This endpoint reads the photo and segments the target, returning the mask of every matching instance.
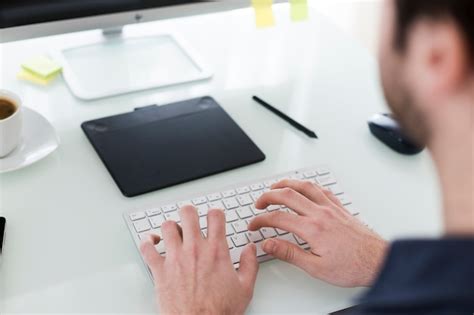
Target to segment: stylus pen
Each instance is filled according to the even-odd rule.
[[[286,115],[280,111],[256,96],[253,96],[253,100],[254,100],[261,105],[287,122],[294,127],[304,133],[309,137],[318,139],[318,137],[315,132],[307,128],[291,118]]]

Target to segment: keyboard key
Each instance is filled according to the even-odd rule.
[[[207,215],[208,211],[208,205],[206,204],[202,204],[204,205],[200,205],[196,207],[197,209],[198,214],[199,216],[203,216]]]
[[[165,243],[164,241],[160,241],[157,245],[155,245],[156,250],[161,254],[164,254],[166,251],[165,247]]]
[[[239,234],[238,234],[231,236],[231,238],[235,246],[238,247],[246,245],[249,242],[245,234],[243,233]]]
[[[237,200],[241,206],[249,205],[254,203],[253,199],[251,198],[249,194],[243,194],[238,196],[237,195]]]
[[[236,189],[237,193],[240,194],[248,193],[250,192],[250,188],[247,186],[242,186],[244,187],[240,187]]]
[[[154,216],[149,219],[152,227],[153,228],[155,229],[161,227],[162,224],[165,220],[163,216],[161,215],[156,215],[158,216]]]
[[[264,186],[267,188],[269,188],[274,184],[278,182],[275,180],[268,180],[264,182]]]
[[[260,242],[256,244],[256,256],[259,257],[267,255],[263,250],[262,247],[261,248],[263,242]]]
[[[290,177],[295,180],[302,180],[304,179],[304,175],[301,173],[297,173],[290,176]]]
[[[259,231],[255,231],[251,232],[250,231],[246,233],[247,237],[250,241],[255,243],[259,242],[263,240],[263,237]]]
[[[169,204],[171,205],[166,205],[161,208],[163,212],[169,212],[177,210],[177,206],[174,204]]]
[[[239,207],[239,202],[238,204],[237,200],[233,197],[225,199],[223,201],[225,208],[229,210],[232,209]]]
[[[363,224],[371,229],[372,229],[367,222],[366,218],[360,214],[355,215],[355,217]]]
[[[317,172],[319,176],[326,175],[330,173],[330,170],[328,168],[324,167],[320,167],[316,169],[316,173]]]
[[[271,205],[267,207],[267,211],[271,212],[274,211],[278,210],[282,207],[279,205]]]
[[[226,218],[226,222],[232,222],[238,220],[239,218],[235,210],[227,210],[225,214]]]
[[[233,190],[229,190],[222,192],[222,194],[223,198],[227,198],[232,197],[236,195],[236,191],[232,189]]]
[[[352,203],[351,197],[346,194],[341,194],[343,195],[338,195],[337,197],[341,202],[344,206],[346,206]]]
[[[264,184],[260,183],[257,183],[250,186],[250,187],[252,191],[255,191],[263,189],[265,187]]]
[[[199,205],[203,204],[207,202],[207,198],[205,197],[199,197],[192,200],[192,201],[194,205]]]
[[[352,204],[350,204],[344,207],[353,215],[359,214],[359,211],[356,209],[355,208]]]
[[[190,200],[187,200],[183,201],[178,202],[178,204],[177,204],[179,208],[181,208],[187,205],[193,205],[192,201]]]
[[[265,238],[271,238],[277,236],[277,234],[273,228],[269,228],[265,227],[266,228],[261,228],[260,231],[264,237]]]
[[[250,208],[248,206],[246,207],[240,208],[236,210],[238,215],[241,219],[245,219],[253,216],[253,214]]]
[[[150,234],[157,235],[161,237],[162,235],[161,229],[152,229],[154,230],[149,230],[145,232],[140,233],[139,236],[140,240],[146,240]]]
[[[340,186],[339,184],[334,184],[327,187],[334,195],[339,195],[344,193],[344,192]]]
[[[231,250],[230,251],[231,260],[234,264],[239,262],[240,261],[240,257],[243,249],[245,248],[243,247],[236,247]]]
[[[289,233],[281,236],[279,236],[279,239],[287,241],[294,244],[297,244],[297,242],[293,235]]]
[[[289,232],[276,228],[276,231],[278,235],[284,235],[289,233]]]
[[[174,221],[176,222],[180,222],[180,218],[178,212],[174,211],[176,212],[171,212],[165,213],[165,216],[164,214],[166,220]]]
[[[146,217],[145,212],[141,211],[137,212],[135,212],[130,214],[129,216],[132,221],[143,219]]]
[[[217,200],[219,201],[209,202],[208,205],[209,209],[222,209],[222,210],[226,208],[224,206],[222,202],[223,201]]]
[[[144,219],[136,221],[133,224],[135,229],[137,233],[139,233],[150,230],[151,227],[149,222],[148,219]]]
[[[251,205],[250,208],[252,210],[253,214],[257,216],[258,215],[260,215],[266,213],[266,212],[267,211],[258,209],[253,205]]]
[[[159,208],[154,208],[156,209],[151,209],[146,211],[146,215],[150,217],[153,216],[160,214],[161,212]]]
[[[208,227],[207,222],[207,216],[205,217],[200,217],[199,220],[199,224],[201,229],[206,229]]]
[[[261,189],[260,191],[252,192],[250,195],[254,201],[257,201],[264,192]]]
[[[222,197],[220,193],[212,193],[214,194],[209,194],[207,197],[207,198],[210,202],[218,200],[220,200]]]
[[[226,241],[227,239],[228,249],[232,249],[234,246],[232,241],[230,237],[228,237],[227,236]]]
[[[304,177],[307,178],[312,178],[316,176],[317,175],[316,171],[307,171],[303,173]]]
[[[247,223],[243,221],[239,221],[232,223],[232,226],[237,233],[239,233],[247,231]]]
[[[231,223],[227,223],[226,226],[226,236],[232,235],[234,234],[234,230]]]
[[[307,242],[295,234],[292,236],[294,236],[298,244],[301,245],[307,244]]]
[[[333,175],[325,175],[317,178],[318,184],[322,186],[326,186],[328,185],[335,184],[336,182],[336,180],[331,176]]]

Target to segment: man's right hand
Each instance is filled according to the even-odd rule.
[[[257,230],[263,227],[272,227],[292,232],[309,243],[311,249],[306,251],[293,244],[283,240],[269,239],[262,244],[263,251],[277,258],[298,266],[314,277],[335,285],[346,287],[370,286],[377,275],[385,256],[388,245],[380,236],[368,228],[346,210],[335,196],[327,190],[307,181],[284,180],[272,186],[272,190],[263,194],[256,203],[257,209],[263,209],[271,205],[284,205],[293,210],[296,215],[281,211],[277,211],[260,215],[251,221],[249,225],[249,230]]]

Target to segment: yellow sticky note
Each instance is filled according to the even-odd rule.
[[[307,0],[290,0],[291,8],[291,19],[294,21],[302,21],[308,19],[309,15],[308,5]]]
[[[50,59],[44,56],[40,56],[31,59],[27,61],[22,64],[22,68],[27,71],[42,79],[47,80],[51,77],[55,76],[57,74],[61,71],[61,66],[60,66]]]
[[[58,73],[51,75],[47,78],[46,79],[37,75],[33,74],[33,73],[24,69],[21,69],[17,76],[19,79],[27,81],[35,84],[42,85],[47,85],[57,77]]]
[[[273,1],[271,0],[252,0],[252,4],[255,10],[256,18],[256,26],[259,28],[274,26],[275,25],[275,21],[272,8]]]

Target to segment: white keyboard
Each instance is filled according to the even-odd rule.
[[[331,172],[327,167],[314,167],[290,172],[251,182],[232,186],[217,192],[195,196],[186,200],[158,205],[145,209],[128,211],[123,215],[137,247],[139,247],[142,238],[151,233],[161,235],[161,225],[166,220],[174,220],[179,224],[180,220],[178,209],[183,206],[190,204],[196,206],[200,219],[200,224],[203,237],[207,236],[207,213],[209,209],[214,208],[224,209],[226,219],[226,226],[227,242],[234,267],[238,269],[241,252],[246,244],[253,241],[257,246],[257,254],[259,263],[273,258],[263,252],[260,245],[264,239],[276,237],[289,241],[305,249],[309,248],[308,244],[296,235],[279,229],[269,228],[263,228],[259,231],[251,232],[247,229],[248,222],[254,217],[267,212],[280,211],[293,212],[289,209],[281,206],[270,206],[264,210],[256,210],[254,206],[255,201],[265,192],[269,190],[271,185],[280,180],[287,178],[311,181],[329,189],[354,216],[359,214],[353,207],[351,199],[343,190]],[[161,254],[166,254],[165,246],[166,240],[159,243],[156,247]]]

